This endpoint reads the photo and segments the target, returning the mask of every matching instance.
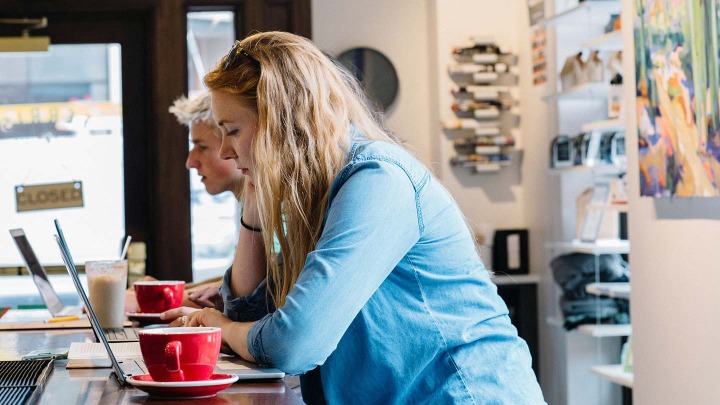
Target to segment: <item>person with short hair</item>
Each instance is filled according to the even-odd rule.
[[[174,114],[179,123],[188,127],[190,131],[190,138],[193,146],[188,155],[185,165],[188,170],[195,169],[208,193],[214,195],[230,192],[239,200],[242,193],[244,180],[241,172],[236,168],[234,163],[220,158],[218,154],[221,143],[220,131],[212,117],[211,108],[211,101],[209,92],[204,92],[195,98],[179,97],[168,110]],[[208,307],[223,310],[224,306],[218,289],[221,284],[222,277],[217,277],[186,285],[182,306],[197,308]],[[126,312],[132,313],[139,310],[132,285],[126,293]],[[157,280],[153,277],[145,276],[139,280]]]
[[[224,343],[246,360],[271,365],[290,374],[302,374],[319,366],[323,401],[344,404],[466,403],[545,404],[533,370],[529,350],[509,320],[508,311],[479,256],[471,232],[457,204],[428,168],[410,153],[383,126],[353,75],[336,65],[309,40],[286,32],[265,32],[237,41],[226,57],[204,77],[211,94],[212,113],[222,132],[221,157],[234,163],[246,178],[238,249],[244,256],[226,275],[220,291],[226,301],[245,294],[268,277],[268,293],[278,309],[253,322],[239,322],[233,310],[222,312],[207,308],[187,314],[187,326],[220,326]],[[276,258],[275,237],[282,251],[282,267]]]

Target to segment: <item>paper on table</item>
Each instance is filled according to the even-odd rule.
[[[106,368],[112,365],[105,349],[101,343],[90,343],[72,342],[69,350],[67,368]],[[121,343],[110,343],[110,347],[118,361],[133,359],[142,358],[139,342],[123,342]]]

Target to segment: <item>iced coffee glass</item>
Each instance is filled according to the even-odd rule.
[[[128,264],[127,260],[109,260],[105,261],[87,261],[85,264],[85,271],[87,276],[89,289],[89,298],[91,306],[103,329],[118,329],[123,327],[124,320],[125,294],[127,282]]]

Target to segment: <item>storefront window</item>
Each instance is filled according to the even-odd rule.
[[[61,259],[54,238],[53,219],[58,218],[62,224],[75,260],[79,263],[89,260],[116,258],[125,232],[124,207],[123,144],[120,44],[78,44],[72,45],[51,45],[48,52],[33,54],[0,53],[0,181],[0,215],[2,225],[0,241],[0,267],[22,267],[22,260],[7,232],[9,228],[23,227],[42,265],[61,265]]]
[[[223,274],[232,262],[238,233],[238,212],[237,201],[231,192],[227,192],[213,196],[207,193],[198,176],[190,175],[191,203],[191,230],[193,269],[193,279],[198,281]],[[203,76],[228,52],[235,38],[234,23],[234,14],[230,12],[192,12],[187,15],[188,64],[189,68],[188,86],[190,99],[205,90],[202,80]]]

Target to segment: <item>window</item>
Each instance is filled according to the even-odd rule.
[[[199,281],[223,274],[232,263],[238,232],[238,206],[236,198],[229,192],[213,196],[207,193],[198,176],[190,175],[191,206],[191,230],[193,273],[193,280]],[[187,14],[188,68],[189,75],[188,80],[189,97],[191,98],[206,90],[202,81],[203,76],[227,53],[235,40],[234,21],[234,12],[191,12]]]
[[[61,265],[61,259],[54,238],[53,218],[60,219],[76,261],[82,263],[87,260],[117,258],[125,231],[122,95],[121,87],[121,46],[117,44],[75,44],[71,45],[51,45],[48,52],[35,54],[0,53],[0,173],[0,216],[3,226],[8,228],[23,227],[42,265]],[[82,191],[82,207],[20,210],[15,193],[26,192],[28,186],[67,183]],[[18,267],[23,264],[11,238],[0,236],[0,267]],[[25,201],[44,198],[39,193],[33,197],[23,193]]]

